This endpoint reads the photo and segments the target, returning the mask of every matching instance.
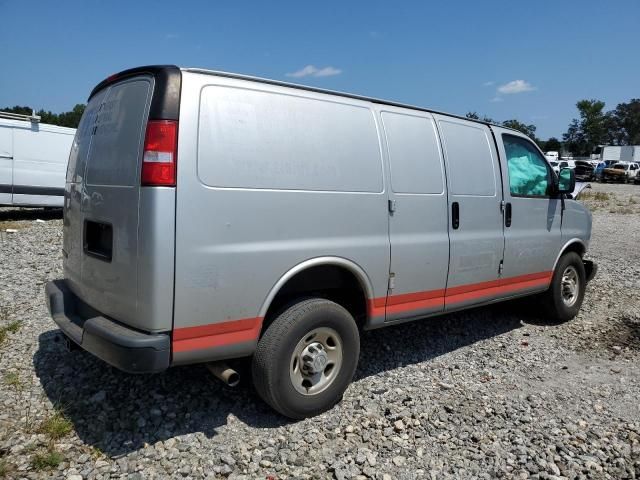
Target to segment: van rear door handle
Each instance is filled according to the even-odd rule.
[[[505,225],[506,227],[510,227],[512,222],[512,203],[508,202],[505,207]]]
[[[452,228],[454,229],[458,229],[459,227],[459,203],[457,202],[453,202],[452,205]]]

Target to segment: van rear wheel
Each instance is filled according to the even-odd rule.
[[[346,309],[334,302],[319,297],[303,300],[291,306],[275,318],[259,341],[252,363],[252,375],[255,388],[264,401],[283,415],[295,419],[301,419],[316,415],[331,408],[341,399],[355,372],[359,355],[359,332],[353,317]]]
[[[543,302],[548,314],[555,321],[562,322],[570,320],[576,316],[582,304],[584,296],[586,284],[586,277],[585,268],[581,258],[576,252],[568,252],[560,258],[554,272],[550,287],[543,295]]]

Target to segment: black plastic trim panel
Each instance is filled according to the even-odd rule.
[[[146,66],[129,69],[110,76],[98,84],[92,91],[88,99],[90,99],[99,91],[110,85],[114,84],[131,77],[143,75],[149,75],[155,78],[155,85],[149,113],[149,119],[156,120],[179,120],[181,83],[181,71],[178,67],[170,65],[160,65],[156,66]]]
[[[50,187],[34,186],[18,185],[14,185],[0,184],[0,193],[8,193],[19,194],[32,195],[55,196],[64,196],[64,187]]]

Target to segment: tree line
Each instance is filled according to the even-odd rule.
[[[632,99],[628,102],[618,104],[615,109],[605,112],[605,103],[601,101],[584,99],[577,102],[576,106],[579,116],[571,121],[561,140],[554,137],[544,140],[536,137],[536,126],[532,124],[526,124],[516,119],[512,119],[501,122],[475,112],[466,113],[467,118],[482,120],[490,123],[502,125],[522,132],[536,142],[543,151],[559,151],[567,153],[571,153],[575,156],[589,156],[598,145],[640,145],[640,99]],[[44,123],[76,128],[85,109],[86,104],[76,104],[71,111],[56,114],[42,109],[36,112]],[[2,109],[7,112],[28,115],[32,114],[32,108],[25,106],[15,106]]]
[[[477,119],[515,129],[527,135],[538,144],[543,151],[560,151],[578,156],[589,156],[599,145],[640,145],[640,99],[632,99],[628,102],[619,103],[614,110],[605,111],[605,103],[601,101],[584,99],[576,103],[579,116],[571,121],[561,140],[555,137],[544,140],[535,137],[536,126],[532,124],[525,124],[515,119],[507,120],[503,122],[496,121],[486,116],[481,116],[474,112],[466,113],[468,118]]]
[[[44,123],[73,128],[77,128],[86,106],[85,104],[76,104],[71,111],[61,113],[57,114],[50,111],[40,110],[34,113],[41,117],[41,122]],[[33,110],[27,106],[15,106],[0,109],[2,111],[18,114],[27,115],[31,115]]]

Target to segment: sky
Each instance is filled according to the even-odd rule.
[[[55,112],[68,111],[77,103],[84,103],[93,86],[111,74],[130,67],[154,64],[171,64],[235,72],[391,100],[463,115],[471,110],[501,121],[513,118],[536,125],[539,138],[560,137],[576,114],[575,102],[584,98],[604,100],[607,110],[640,95],[640,0],[418,1],[207,1],[146,1],[90,0],[76,1],[0,0],[0,61],[0,106],[26,105]]]

